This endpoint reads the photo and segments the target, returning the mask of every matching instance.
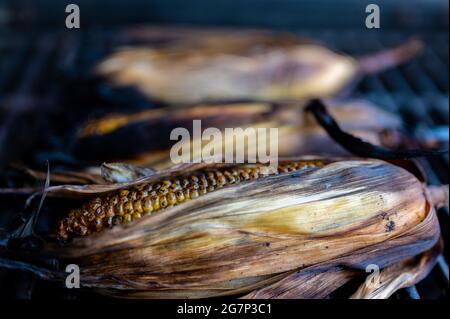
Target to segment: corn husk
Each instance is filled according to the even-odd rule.
[[[380,275],[377,279],[377,285],[369,284],[365,283],[359,287],[357,291],[350,297],[353,299],[387,299],[398,290],[404,288],[409,287],[419,282],[427,276],[433,268],[437,261],[438,256],[442,253],[443,247],[443,241],[441,240],[431,249],[418,256],[409,258],[401,262],[387,267],[381,271]]]
[[[353,262],[349,263],[348,257],[313,266],[292,274],[283,279],[265,287],[257,289],[241,298],[246,299],[319,299],[326,298],[337,289],[352,280],[360,278],[362,283],[355,293],[349,297],[353,299],[386,299],[400,289],[416,284],[430,273],[436,263],[437,257],[442,251],[442,240],[432,248],[419,255],[402,260],[406,254],[394,246],[399,243],[393,245],[385,246],[386,250],[380,255],[381,250],[377,251],[379,255],[360,264],[361,268],[355,267],[367,251],[363,250],[351,256]],[[370,268],[362,269],[368,266],[377,266],[381,268],[385,265],[389,265],[380,271],[377,277],[368,277]],[[420,232],[424,237],[429,229],[424,228],[417,232],[413,232],[413,236],[417,236]]]
[[[303,101],[294,103],[239,103],[204,105],[196,105],[192,107],[149,110],[128,114],[112,114],[96,120],[90,121],[81,129],[76,140],[74,151],[77,157],[96,162],[116,160],[129,162],[141,166],[163,169],[172,165],[169,155],[171,146],[177,142],[169,140],[170,132],[177,127],[183,127],[189,130],[193,140],[192,126],[193,120],[201,120],[202,130],[214,126],[222,131],[226,128],[278,128],[278,154],[282,157],[290,157],[311,154],[340,156],[349,155],[342,147],[332,141],[326,133],[313,118],[305,114]],[[402,143],[401,119],[367,102],[359,100],[347,101],[329,101],[330,111],[344,129],[361,138],[374,144],[395,147]],[[257,150],[246,143],[246,150],[249,155],[256,154]],[[187,156],[196,157],[200,155],[194,148]],[[213,141],[221,144],[223,150],[227,142],[222,139]],[[235,141],[244,140],[245,136],[237,135]],[[211,142],[208,140],[203,140],[202,145]],[[125,140],[133,140],[133,143],[124,143]],[[193,161],[187,157],[186,161]]]
[[[128,226],[119,226],[86,238],[80,238],[63,247],[48,242],[44,254],[58,259],[62,263],[75,263],[80,266],[82,287],[108,295],[130,298],[193,298],[250,294],[246,297],[259,298],[271,297],[290,298],[324,296],[353,276],[354,272],[339,274],[327,288],[319,283],[338,269],[361,271],[369,264],[376,264],[383,268],[430,249],[439,238],[439,225],[422,180],[402,167],[376,160],[346,160],[330,159],[331,163],[323,167],[294,173],[269,177],[226,187],[178,206],[169,208],[139,220]],[[163,176],[199,168],[184,166],[161,172],[129,183],[101,185],[50,187],[48,193],[84,196],[111,192],[134,185],[158,180]],[[38,272],[41,276],[60,281],[65,274]],[[313,285],[306,287],[302,283],[309,283]]]
[[[141,30],[138,36],[144,43],[140,46],[125,47],[105,58],[96,68],[95,72],[117,86],[133,86],[151,99],[180,104],[212,101],[302,99],[331,96],[341,91],[354,79],[366,72],[375,72],[408,59],[420,52],[422,45],[417,41],[412,41],[398,48],[359,60],[334,52],[319,44],[289,33],[278,33],[261,31],[223,30],[180,30],[152,28]]]

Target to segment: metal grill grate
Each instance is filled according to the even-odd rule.
[[[30,109],[55,103],[61,93],[61,73],[66,76],[88,68],[90,64],[102,56],[108,48],[116,44],[113,29],[93,31],[87,34],[75,32],[63,33],[27,34],[1,34],[0,41],[0,146],[15,116]],[[449,121],[448,34],[438,32],[421,36],[427,47],[421,57],[402,66],[373,76],[366,77],[353,91],[353,95],[366,98],[389,111],[401,114],[405,122],[405,126],[412,133],[419,129],[448,130]],[[361,55],[400,43],[411,35],[397,32],[375,32],[371,33],[316,31],[305,34],[311,37],[320,39],[329,46],[353,55]],[[448,296],[449,272],[447,250],[439,259],[437,265],[429,276],[417,285],[396,293],[395,298],[440,298]],[[7,295],[28,298],[49,294],[54,295],[55,288],[45,283],[33,281],[30,276],[15,273],[11,276],[0,270],[0,286],[10,289]],[[448,155],[429,161],[422,161],[431,184],[448,183],[449,160]],[[449,213],[446,208],[438,211],[446,247],[448,247],[448,235]],[[0,216],[0,228],[10,222],[4,216]],[[73,292],[63,292],[65,298],[74,298]]]

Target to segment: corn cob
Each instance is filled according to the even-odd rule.
[[[169,154],[174,142],[166,138],[170,131],[178,127],[188,128],[190,135],[193,136],[193,120],[201,120],[202,127],[215,127],[222,131],[226,128],[259,128],[278,127],[279,142],[278,155],[287,158],[291,158],[300,154],[325,154],[337,156],[348,155],[342,147],[331,141],[325,132],[311,116],[304,112],[305,103],[301,102],[265,103],[235,103],[206,104],[187,107],[156,109],[118,115],[108,115],[97,120],[90,121],[81,129],[74,145],[75,156],[86,161],[99,162],[129,162],[139,166],[155,168],[159,170],[173,166]],[[366,102],[365,101],[327,101],[327,107],[342,128],[352,134],[368,142],[393,148],[399,148],[404,139],[400,131],[401,123],[400,119]],[[226,143],[226,139],[214,139],[214,144],[221,149]],[[127,145],[122,143],[119,149],[113,145],[132,138],[134,143]],[[250,154],[255,154],[257,148],[248,144],[246,150]],[[243,135],[236,135],[236,142],[245,143]],[[208,142],[204,140],[202,147]]]
[[[130,189],[125,189],[113,194],[102,197],[96,197],[84,204],[81,208],[72,210],[67,217],[60,221],[57,228],[57,236],[58,240],[65,242],[75,237],[81,237],[121,224],[127,224],[146,215],[153,213],[170,206],[174,206],[208,193],[225,186],[263,177],[302,170],[307,168],[320,167],[324,165],[323,161],[303,160],[281,163],[275,168],[258,165],[237,166],[229,169],[218,169],[195,172],[188,176],[181,176],[170,179],[164,179],[156,183],[140,185]]]
[[[277,33],[257,31],[219,31],[177,30],[177,37],[168,36],[172,41],[167,41],[167,34],[174,30],[141,30],[152,35],[148,40],[164,39],[164,46],[130,46],[117,51],[108,56],[97,65],[95,72],[115,86],[134,87],[149,98],[178,104],[208,101],[243,100],[265,100],[306,99],[314,97],[335,95],[360,74],[376,72],[408,60],[422,50],[422,43],[413,40],[394,48],[359,59],[336,53],[310,40],[287,33]]]

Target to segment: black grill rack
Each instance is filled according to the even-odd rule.
[[[351,96],[365,98],[387,110],[401,115],[404,120],[406,129],[413,133],[420,129],[436,131],[448,131],[449,119],[449,57],[448,32],[431,32],[424,34],[389,31],[326,31],[321,30],[300,33],[324,42],[328,46],[355,56],[359,56],[401,43],[412,36],[417,36],[425,42],[425,50],[421,56],[406,64],[379,74],[365,77],[351,92]],[[61,93],[63,77],[87,68],[107,51],[116,45],[123,44],[114,37],[115,31],[110,28],[80,32],[76,31],[32,33],[10,33],[0,30],[0,146],[5,138],[5,129],[13,122],[16,115],[34,108],[38,108],[56,101]],[[36,298],[57,295],[61,298],[82,298],[83,295],[72,292],[56,293],[57,289],[45,283],[32,279],[29,275],[15,272],[0,270],[0,296],[24,298]],[[392,298],[410,299],[447,297],[449,282],[448,250],[446,248],[434,269],[428,277],[416,285],[398,292]],[[431,184],[448,184],[449,160],[447,155],[431,160],[422,162]],[[449,214],[448,209],[439,209],[438,214],[446,247],[448,247],[448,236]],[[5,215],[0,215],[0,229],[9,222]]]

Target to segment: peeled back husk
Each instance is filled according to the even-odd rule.
[[[439,227],[432,204],[428,201],[423,181],[405,169],[381,160],[334,160],[323,167],[263,178],[225,187],[175,207],[171,207],[136,221],[127,226],[118,226],[86,238],[80,238],[63,247],[52,244],[47,244],[46,253],[66,263],[75,263],[80,266],[82,286],[104,294],[130,298],[194,298],[244,294],[300,276],[312,268],[324,273],[336,266],[363,271],[368,263],[376,263],[382,268],[431,248],[439,237]],[[130,183],[100,187],[95,185],[90,186],[91,194],[98,188],[97,194],[159,179],[168,173],[162,172]],[[50,188],[49,192],[88,194],[87,188],[74,187]],[[168,174],[177,174],[176,169]]]

